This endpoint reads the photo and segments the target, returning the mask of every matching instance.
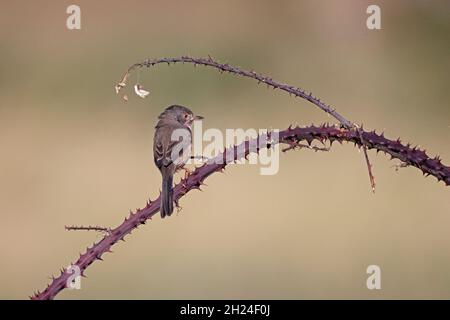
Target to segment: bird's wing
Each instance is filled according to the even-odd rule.
[[[183,156],[184,145],[191,142],[184,141],[181,137],[178,141],[171,141],[173,129],[179,129],[167,126],[161,126],[156,129],[154,141],[153,146],[153,150],[154,160],[157,167],[160,168],[163,166],[167,167],[173,163],[179,161],[178,158],[182,158]],[[177,155],[176,159],[172,159],[172,153],[173,147],[180,144],[181,143],[183,144],[178,147],[182,147],[179,155]]]
[[[172,161],[171,156],[173,146],[179,143],[178,141],[170,141],[169,143],[165,144],[161,142],[159,142],[155,143],[154,154],[154,160],[157,167],[161,168],[162,166],[166,166],[166,167],[173,163],[173,159]],[[167,145],[166,149],[165,145]]]

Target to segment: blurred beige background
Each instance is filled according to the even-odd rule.
[[[0,299],[23,299],[48,284],[48,277],[75,260],[79,252],[101,238],[93,233],[64,231],[64,224],[97,224],[114,227],[121,222],[130,209],[143,206],[147,197],[155,198],[160,187],[160,174],[153,164],[151,149],[155,117],[170,103],[184,104],[206,117],[204,128],[284,128],[292,123],[302,125],[332,121],[310,103],[258,86],[256,82],[189,65],[161,66],[140,72],[140,81],[152,94],[145,101],[129,93],[130,100],[126,105],[114,92],[114,86],[129,64],[151,57],[189,55],[207,56],[267,74],[278,80],[303,87],[337,108],[343,115],[372,129],[384,129],[387,136],[425,146],[431,155],[441,154],[445,164],[450,165],[449,1],[310,1],[184,1],[76,1],[82,12],[82,30],[70,31],[65,28],[66,8],[72,1],[4,2],[0,14],[0,155]],[[81,290],[63,291],[57,299],[167,299],[210,298],[214,299],[405,298],[450,298],[450,211],[449,188],[411,167],[395,172],[387,157],[370,152],[378,187],[376,195],[371,193],[363,156],[351,145],[335,145],[329,154],[299,151],[282,154],[279,174],[260,177],[258,166],[234,166],[223,175],[212,175],[203,192],[194,191],[181,200],[183,211],[169,220],[154,219],[113,248],[114,252],[89,268]],[[367,5],[379,4],[382,11],[382,31],[370,31],[365,27]],[[382,290],[369,291],[366,287],[366,268],[373,263],[382,268]]]

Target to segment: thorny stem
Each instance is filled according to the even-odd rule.
[[[166,63],[170,65],[172,63],[190,63],[196,65],[200,65],[212,67],[217,69],[221,72],[226,72],[254,79],[276,89],[279,89],[293,95],[304,99],[311,102],[318,107],[338,120],[342,125],[348,129],[354,127],[354,123],[348,120],[341,115],[333,108],[312,95],[312,92],[308,93],[300,88],[277,82],[271,78],[252,71],[243,70],[242,68],[232,66],[226,63],[224,64],[217,62],[210,57],[206,58],[197,58],[186,56],[182,56],[180,57],[170,58],[148,59],[142,62],[131,65],[120,83],[125,84],[129,75],[133,70],[144,67],[150,67],[159,64]]]
[[[136,63],[130,66],[120,82],[115,87],[117,94],[124,87],[130,74],[133,70],[145,67],[150,67],[159,64],[167,63],[168,65],[178,63],[190,63],[196,65],[200,65],[212,67],[222,72],[228,72],[237,75],[254,79],[258,81],[258,83],[265,83],[267,86],[284,91],[290,94],[304,99],[312,103],[325,112],[329,114],[339,121],[342,126],[347,129],[354,129],[360,133],[361,130],[358,125],[348,120],[338,113],[334,108],[312,95],[312,91],[308,93],[300,88],[278,82],[269,77],[260,74],[253,71],[244,70],[238,67],[232,66],[227,63],[223,64],[216,61],[210,56],[207,58],[196,58],[188,56],[181,56],[181,57],[149,59],[139,63]],[[375,193],[375,179],[372,172],[372,166],[369,159],[365,142],[363,141],[363,150],[371,184],[372,190]]]
[[[98,226],[78,226],[72,225],[74,226],[65,226],[65,230],[70,231],[94,231],[108,233],[112,230],[109,228]]]
[[[372,132],[361,131],[360,135],[356,130],[341,128],[334,126],[324,125],[319,127],[312,126],[303,128],[297,127],[280,131],[278,141],[272,141],[271,145],[278,143],[290,145],[304,141],[310,145],[314,141],[324,142],[329,141],[331,145],[334,141],[343,142],[352,142],[356,145],[363,146],[361,136],[362,136],[368,149],[374,149],[385,153],[401,161],[406,165],[418,168],[425,175],[432,175],[449,186],[450,182],[450,167],[444,165],[438,157],[430,158],[425,151],[401,143],[399,139],[395,141],[385,138],[383,134]],[[153,201],[149,201],[145,207],[132,213],[117,227],[113,229],[100,240],[87,249],[74,264],[80,268],[83,277],[86,269],[96,260],[102,260],[102,255],[107,252],[111,252],[111,247],[120,240],[124,241],[124,237],[129,234],[140,225],[143,224],[160,210],[160,197]],[[184,179],[174,187],[174,201],[176,202],[191,190],[200,188],[206,178],[214,173],[223,171],[227,164],[226,159],[238,160],[248,156],[250,152],[250,146],[257,146],[261,149],[267,147],[267,141],[259,137],[254,140],[246,141],[239,146],[230,147],[213,159],[208,160],[205,164],[195,169],[191,175]],[[51,282],[44,291],[36,293],[30,298],[39,300],[52,299],[61,291],[67,287],[67,282],[72,273],[62,269],[58,277],[53,277]]]

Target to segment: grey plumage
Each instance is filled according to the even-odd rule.
[[[199,119],[203,119],[203,117],[195,116],[191,110],[183,106],[173,105],[165,109],[159,116],[159,121],[155,127],[155,131],[153,149],[155,165],[159,168],[162,176],[162,181],[161,202],[160,209],[161,217],[170,216],[173,211],[173,176],[176,171],[183,167],[186,162],[190,157],[190,152],[192,137],[192,132],[191,130],[193,121]]]

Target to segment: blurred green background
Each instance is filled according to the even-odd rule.
[[[155,198],[160,190],[160,174],[153,165],[151,146],[156,116],[169,104],[184,104],[205,117],[204,128],[286,128],[290,123],[303,125],[333,121],[309,103],[260,86],[256,82],[189,65],[161,66],[139,72],[139,80],[152,94],[144,100],[129,92],[130,101],[125,104],[113,90],[128,65],[146,58],[184,55],[207,56],[267,74],[278,80],[307,89],[337,108],[340,113],[370,129],[384,130],[389,138],[401,138],[426,148],[431,155],[439,154],[450,165],[449,1],[310,1],[76,1],[81,8],[81,31],[66,30],[66,9],[73,1],[4,1],[0,13],[0,225],[0,299],[24,299],[50,282],[48,277],[75,260],[79,252],[101,238],[93,233],[64,231],[64,224],[117,226],[131,208],[142,207],[148,197]],[[203,192],[193,192],[181,200],[183,211],[167,220],[154,219],[113,248],[114,252],[89,268],[81,290],[64,290],[57,299],[203,299],[263,299],[356,298],[360,299],[399,298],[450,298],[450,205],[448,188],[431,177],[425,179],[417,169],[405,168],[396,173],[387,157],[370,152],[377,181],[377,194],[371,193],[363,155],[350,145],[335,145],[329,154],[299,151],[282,154],[277,176],[260,176],[258,166],[232,166],[223,174],[210,177]],[[382,30],[372,32],[366,28],[367,5],[379,4],[382,15]],[[382,290],[366,289],[366,268],[373,263],[382,269]],[[137,74],[132,74],[130,84],[136,81]]]

